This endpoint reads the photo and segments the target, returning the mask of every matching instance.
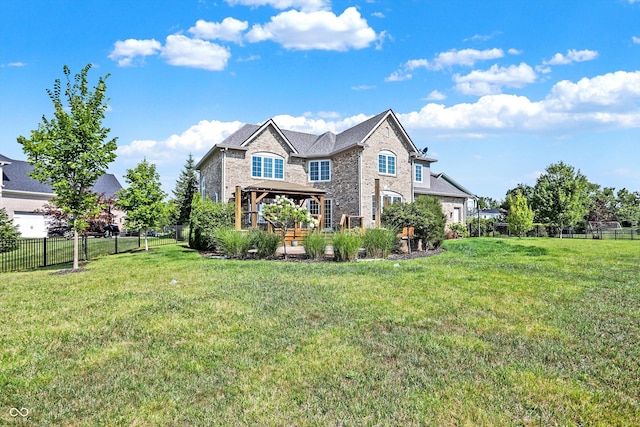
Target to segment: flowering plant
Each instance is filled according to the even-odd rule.
[[[284,196],[276,196],[275,201],[265,206],[260,214],[264,218],[273,224],[275,228],[279,228],[281,232],[283,241],[289,228],[294,228],[297,224],[301,223],[313,228],[318,226],[318,221],[312,217],[306,208],[299,206],[292,200]],[[286,255],[286,244],[285,246],[285,257]]]

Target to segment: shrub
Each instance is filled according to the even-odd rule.
[[[9,218],[5,208],[0,208],[0,253],[15,250],[18,246],[18,240],[20,233],[17,228]]]
[[[274,257],[280,244],[280,237],[276,234],[257,230],[252,232],[252,242],[255,246],[257,250],[256,255],[261,259]]]
[[[249,251],[253,246],[254,240],[255,239],[254,234],[246,231],[232,229],[232,228],[221,227],[216,229],[213,234],[213,238],[215,242],[216,247],[220,250],[227,256],[231,258],[243,259],[246,258]]]
[[[324,236],[319,232],[313,232],[308,234],[304,237],[303,244],[307,257],[314,259],[322,259],[325,254],[327,244]]]
[[[387,258],[395,248],[399,246],[399,240],[395,229],[378,228],[380,229],[371,228],[366,230],[362,237],[362,245],[366,251],[367,256],[373,258]]]
[[[450,231],[454,233],[455,237],[453,238],[464,237],[469,237],[468,227],[461,223],[452,223],[448,225]]]
[[[200,195],[196,194],[193,199],[190,218],[189,237],[189,246],[195,249],[202,250],[212,250],[216,249],[215,229],[222,227],[232,227],[234,223],[234,206],[228,203],[214,202],[207,198],[203,201]]]
[[[352,261],[356,259],[360,246],[361,240],[359,235],[346,231],[342,231],[334,234],[332,242],[335,260],[340,262],[343,261]]]
[[[381,216],[381,220],[382,224],[389,228],[394,228],[400,230],[405,227],[413,226],[417,237],[423,240],[424,246],[433,249],[438,248],[444,239],[445,235],[445,216],[442,211],[442,206],[440,202],[437,198],[430,196],[422,196],[412,203],[405,203],[393,204],[385,208]]]

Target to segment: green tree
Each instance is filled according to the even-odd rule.
[[[218,202],[212,202],[209,198],[202,199],[199,194],[194,194],[192,202],[192,208],[190,216],[189,229],[189,243],[190,247],[200,250],[212,250],[216,248],[216,229],[221,228],[229,228],[234,225],[235,209],[235,205],[230,203]]]
[[[617,192],[616,197],[616,207],[615,216],[617,221],[621,222],[629,223],[630,226],[640,225],[640,192],[631,192],[624,188]]]
[[[285,238],[288,230],[300,223],[314,227],[318,225],[317,220],[311,217],[307,209],[296,205],[293,201],[284,196],[276,196],[275,201],[265,206],[261,214],[265,219],[272,223],[274,227],[280,230],[284,245],[284,256],[287,258]]]
[[[199,186],[197,174],[192,154],[190,153],[186,163],[176,183],[176,187],[173,191],[174,199],[177,206],[176,219],[176,224],[187,224],[190,217],[192,206],[193,196],[198,193]]]
[[[5,208],[0,208],[0,253],[10,251],[16,249],[18,245],[18,240],[20,233],[17,226],[13,224],[13,221],[9,218]]]
[[[145,159],[133,169],[128,169],[124,179],[129,186],[118,191],[116,195],[119,207],[126,211],[125,223],[126,227],[144,233],[145,245],[145,250],[148,251],[148,244],[147,231],[151,228],[161,225],[163,220],[167,218],[168,205],[164,201],[166,195],[161,188],[160,178],[155,165],[148,163]]]
[[[594,187],[578,169],[577,173],[574,168],[561,162],[547,167],[545,171],[537,180],[533,193],[532,206],[538,222],[547,223],[557,227],[562,238],[562,228],[573,225],[585,216],[588,212],[590,202],[589,193]]]
[[[515,233],[519,238],[533,228],[533,223],[534,213],[527,203],[527,199],[519,192],[516,192],[515,196],[508,195],[510,208],[507,217],[507,221],[509,225],[509,229],[514,235]]]
[[[514,188],[507,191],[505,198],[500,207],[506,211],[509,211],[510,207],[509,200],[509,196],[515,197],[516,193],[520,192],[527,201],[531,202],[533,198],[534,187],[526,184],[520,183]]]
[[[482,209],[495,209],[500,207],[501,203],[501,202],[489,197],[480,196],[479,198],[478,196],[478,206]]]
[[[66,78],[66,87],[63,94],[60,79],[55,80],[53,90],[46,90],[54,106],[54,117],[50,120],[43,116],[37,130],[31,131],[30,139],[20,136],[18,140],[27,156],[28,162],[33,165],[34,169],[30,176],[53,187],[56,205],[67,213],[74,235],[74,255],[73,268],[78,269],[79,252],[78,247],[78,233],[86,227],[85,219],[100,208],[97,202],[98,195],[90,190],[97,179],[106,172],[108,166],[116,157],[116,138],[107,140],[110,129],[102,126],[107,108],[106,87],[105,82],[109,75],[99,78],[97,86],[90,90],[87,76],[92,64],[88,64],[71,81],[69,68],[65,65],[62,70]]]

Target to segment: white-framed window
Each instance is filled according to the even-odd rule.
[[[402,203],[402,195],[394,192],[389,191],[385,191],[380,194],[381,200],[381,212],[384,211],[384,208],[389,205],[398,203]],[[375,219],[376,209],[376,202],[375,193],[371,196],[372,198],[372,219]]]
[[[380,174],[396,176],[396,158],[395,154],[389,151],[381,151],[378,155],[378,170]]]
[[[252,156],[251,176],[254,178],[262,178],[284,180],[284,159],[276,154],[266,153],[257,153]]]
[[[423,183],[423,166],[420,164],[415,164],[414,169],[414,178],[415,182]]]
[[[316,161],[309,161],[309,180],[313,182],[326,182],[331,180],[331,160],[318,160]]]
[[[325,229],[332,229],[332,203],[331,199],[325,199],[324,204],[323,219],[323,223],[322,227]],[[320,213],[319,204],[314,200],[309,200],[308,205],[308,210],[311,215],[317,217]]]

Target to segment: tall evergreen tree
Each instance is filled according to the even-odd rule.
[[[37,130],[32,130],[29,140],[21,135],[18,140],[27,156],[28,161],[35,167],[30,176],[52,186],[55,194],[55,205],[67,213],[74,232],[74,254],[73,269],[78,269],[79,254],[78,247],[78,233],[86,227],[86,218],[99,209],[98,195],[90,190],[98,178],[105,173],[109,165],[116,157],[116,138],[107,140],[110,129],[102,126],[107,108],[106,85],[105,80],[109,75],[99,78],[98,84],[92,91],[89,87],[87,75],[91,67],[90,63],[71,81],[69,68],[65,65],[63,71],[67,81],[64,94],[60,79],[55,80],[53,90],[46,89],[55,108],[54,117],[50,120],[43,116],[42,121]]]
[[[188,224],[190,216],[193,197],[198,191],[199,187],[197,174],[192,154],[190,153],[186,163],[176,183],[176,187],[173,191],[175,203],[177,204],[176,221],[179,224]]]

